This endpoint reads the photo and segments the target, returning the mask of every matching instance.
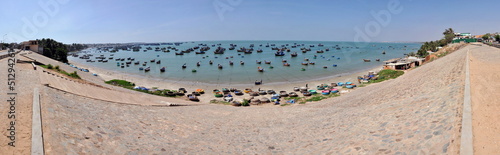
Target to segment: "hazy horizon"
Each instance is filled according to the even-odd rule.
[[[468,32],[474,35],[497,32],[494,26],[500,24],[500,20],[494,22],[498,1],[429,1],[398,0],[374,1],[361,0],[355,1],[302,1],[294,0],[288,1],[236,0],[164,1],[157,0],[149,1],[118,1],[114,0],[108,1],[43,0],[32,3],[20,1],[6,1],[1,11],[5,21],[0,27],[4,42],[19,42],[32,39],[51,38],[64,43],[103,43],[162,42],[207,41],[242,40],[289,41],[347,41],[376,42],[423,42],[441,39],[443,31],[448,28],[452,28],[457,32]]]

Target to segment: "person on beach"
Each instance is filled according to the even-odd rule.
[[[305,88],[308,88],[308,84],[304,85],[307,87]]]

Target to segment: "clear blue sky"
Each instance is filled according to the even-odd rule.
[[[18,42],[28,39],[51,38],[66,43],[164,42],[181,41],[230,40],[303,40],[326,41],[353,41],[357,35],[359,40],[380,42],[387,41],[425,41],[441,39],[443,30],[450,27],[459,32],[469,32],[476,35],[492,32],[499,32],[500,18],[498,8],[500,1],[496,0],[473,1],[469,0],[444,0],[440,1],[422,0],[307,0],[161,0],[39,0],[32,1],[20,0],[5,0],[0,7],[1,17],[0,31],[6,42]],[[391,19],[385,20],[387,16],[383,16],[384,23],[378,22],[371,12],[390,11],[388,5],[399,1],[398,12],[390,13]],[[369,26],[371,33],[367,34],[365,27]],[[360,32],[364,33],[364,37],[360,37]]]

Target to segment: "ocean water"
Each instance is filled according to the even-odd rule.
[[[265,83],[287,82],[298,81],[309,81],[326,77],[337,76],[356,72],[384,65],[383,61],[394,58],[404,57],[406,53],[412,52],[416,52],[421,45],[420,43],[365,43],[343,42],[311,41],[198,41],[196,42],[186,42],[178,46],[172,45],[148,46],[144,45],[139,52],[119,50],[118,52],[112,53],[95,49],[86,49],[85,51],[93,54],[92,60],[101,55],[108,57],[112,54],[114,54],[113,59],[106,63],[97,62],[86,62],[86,60],[70,56],[67,58],[71,61],[105,69],[123,72],[140,76],[144,76],[170,80],[180,82],[198,82],[214,84],[250,84],[261,80]],[[200,44],[207,44],[211,49],[204,54],[195,54],[199,49],[183,55],[175,55],[175,52],[179,52],[199,45]],[[116,64],[123,61],[115,61],[116,58],[129,58],[127,57],[135,58],[135,61],[141,61],[139,65],[130,64],[130,67],[122,68]],[[275,56],[275,50],[270,49],[276,47],[280,48],[288,43],[287,48],[291,49],[291,52],[285,52],[285,56]],[[167,47],[169,46],[177,48],[180,51],[162,52],[154,51],[155,47]],[[254,50],[252,54],[245,54],[236,50],[241,47],[249,48],[250,44],[254,44]],[[214,54],[214,50],[219,46],[226,48],[225,54]],[[143,62],[147,62],[147,66],[151,67],[151,71],[147,72],[139,70]],[[309,58],[309,62],[315,62],[315,65],[309,65],[305,66],[300,64]],[[303,47],[312,49],[306,53],[302,53],[301,48]],[[235,50],[229,50],[230,44],[236,44],[237,46]],[[151,63],[151,59],[161,60],[161,64]],[[290,66],[283,66],[282,60],[286,59]],[[298,57],[290,57],[292,52],[298,52]],[[265,72],[258,72],[257,67],[263,67]],[[166,72],[160,72],[161,67],[166,67]],[[154,49],[142,52],[148,47],[152,47]],[[299,45],[305,44],[295,48],[291,48],[294,44]],[[223,65],[223,69],[218,69],[217,64]],[[372,62],[364,62],[363,59],[370,59]],[[263,53],[257,53],[257,49],[262,49]],[[187,69],[182,69],[183,64],[187,65]],[[233,61],[235,65],[229,65],[229,61]],[[196,66],[196,62],[201,62],[201,66]],[[325,53],[317,53],[318,50],[323,50]],[[271,61],[271,64],[265,64],[264,61]],[[211,59],[213,61],[213,65],[208,64]],[[262,64],[257,64],[256,61],[262,61]],[[240,61],[244,61],[244,65],[240,65]],[[268,45],[275,44],[275,46],[265,47]],[[198,72],[191,72],[194,68]],[[319,47],[318,44],[323,44],[323,47]],[[380,58],[380,62],[374,61]],[[314,44],[314,48],[309,46]],[[329,47],[329,51],[324,50]],[[385,51],[386,55],[381,53]]]

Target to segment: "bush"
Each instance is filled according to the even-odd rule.
[[[399,71],[387,69],[383,70],[378,73],[378,78],[375,80],[371,80],[370,83],[376,83],[391,79],[394,79],[404,74],[404,72],[403,71]]]
[[[245,99],[242,100],[244,101],[240,104],[243,106],[249,106],[250,105],[249,102],[250,104],[249,100]]]
[[[68,74],[68,76],[75,78],[80,79],[80,77],[75,70],[73,73]]]
[[[47,67],[47,69],[53,69],[53,66],[50,64],[48,64]]]
[[[134,83],[123,80],[113,79],[114,80],[106,81],[105,83],[119,86],[126,87],[132,87],[136,85]]]
[[[59,70],[60,68],[57,64],[55,67],[56,70]]]

